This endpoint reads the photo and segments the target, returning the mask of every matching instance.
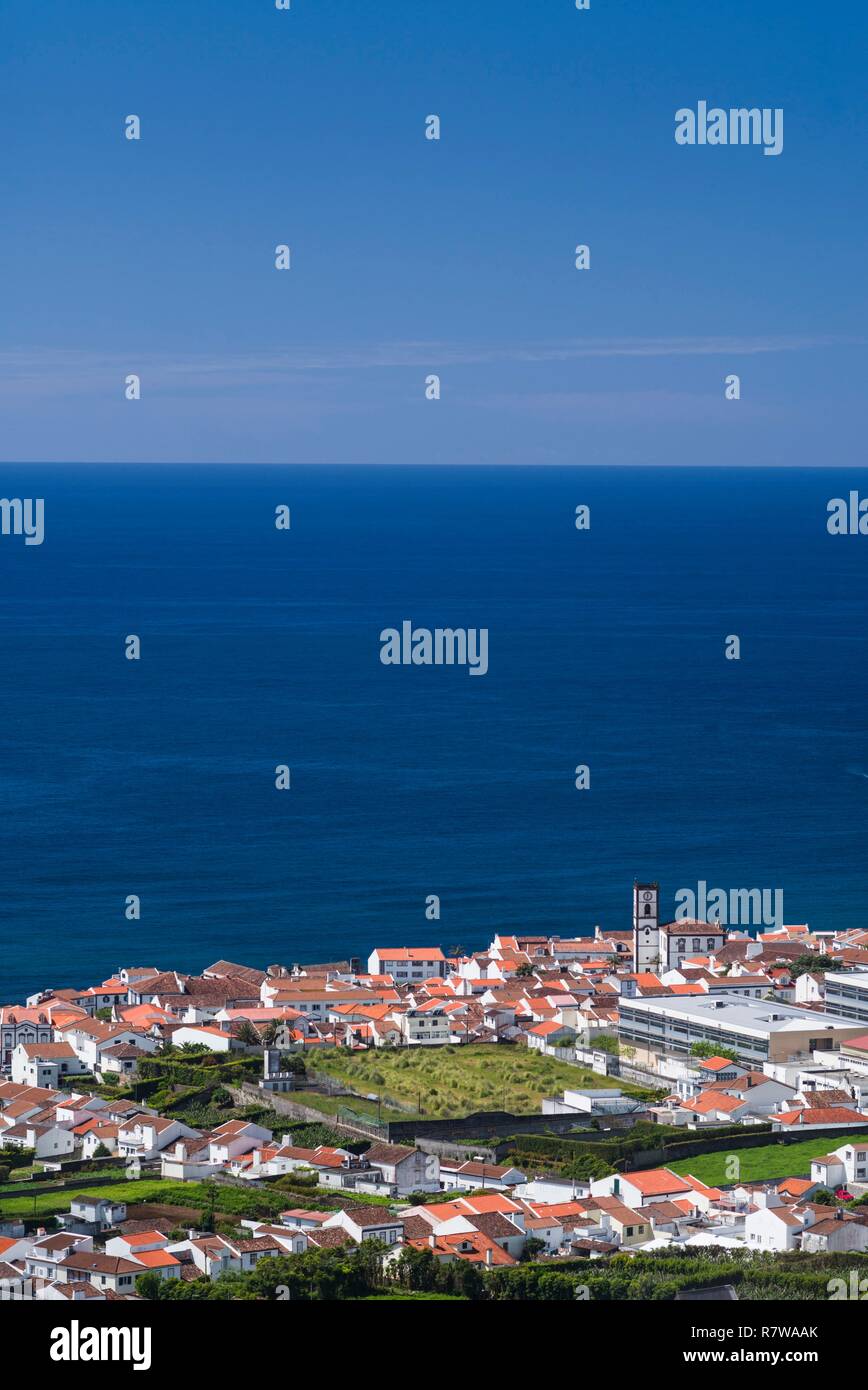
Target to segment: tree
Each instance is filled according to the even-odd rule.
[[[835,971],[845,968],[846,963],[828,954],[819,954],[805,953],[799,957],[787,967],[790,977],[794,980],[805,973],[811,973]]]
[[[527,1240],[520,1257],[521,1262],[532,1261],[537,1254],[541,1254],[546,1248],[545,1241],[532,1237]]]
[[[280,1060],[281,1070],[298,1075],[305,1075],[306,1071],[304,1060],[300,1053],[282,1053]]]
[[[135,1285],[137,1294],[144,1299],[151,1301],[159,1300],[161,1292],[162,1277],[154,1271],[149,1271],[136,1277]]]
[[[203,1211],[201,1222],[202,1229],[209,1232],[214,1230],[217,1195],[217,1184],[211,1180],[207,1180],[202,1183],[202,1188],[206,1201]]]
[[[437,1287],[438,1264],[431,1248],[419,1249],[407,1246],[393,1266],[394,1276],[403,1288],[414,1291],[433,1292]]]
[[[283,1024],[279,1021],[275,1020],[271,1020],[265,1024],[260,1033],[261,1041],[266,1048],[273,1048],[276,1044],[283,1031]]]
[[[595,1154],[585,1154],[564,1165],[562,1171],[562,1175],[567,1178],[573,1178],[579,1181],[595,1181],[607,1176],[612,1170],[612,1163],[602,1156]]]
[[[477,1265],[471,1264],[464,1260],[457,1260],[452,1264],[441,1266],[446,1287],[443,1291],[456,1293],[465,1298],[472,1300],[478,1300],[485,1297],[484,1277]]]
[[[95,1158],[105,1158],[111,1156],[110,1151],[104,1143],[100,1142],[94,1151],[93,1156]]]
[[[248,1046],[260,1046],[261,1042],[260,1035],[252,1023],[247,1019],[240,1019],[233,1027],[232,1032],[233,1036],[239,1041]]]
[[[820,1188],[810,1198],[811,1202],[816,1204],[847,1209],[851,1206],[858,1206],[864,1204],[864,1197],[854,1201],[840,1198],[837,1193],[825,1188]]]
[[[739,1060],[738,1054],[735,1049],[720,1047],[706,1041],[698,1041],[692,1045],[690,1050],[691,1056],[698,1058],[723,1057],[735,1063]]]

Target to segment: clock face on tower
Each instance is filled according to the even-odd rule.
[[[643,898],[646,902],[651,900],[652,894],[647,891],[643,893]]]

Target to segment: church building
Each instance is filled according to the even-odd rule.
[[[659,883],[635,883],[633,887],[633,949],[634,969],[635,973],[659,973],[677,967],[686,958],[715,953],[727,944],[727,931],[718,924],[688,919],[661,925],[659,919]]]

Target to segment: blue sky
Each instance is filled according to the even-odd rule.
[[[241,461],[335,463],[861,464],[866,362],[864,9],[861,5],[595,1],[582,13],[571,0],[294,0],[287,14],[267,0],[6,1],[1,17],[0,451],[4,460]],[[675,109],[710,104],[784,108],[784,153],[772,159],[757,148],[680,148],[673,139]],[[141,373],[143,400],[123,401],[126,373]],[[292,245],[292,271],[273,270],[274,245]],[[724,402],[723,377],[740,373],[743,399]],[[572,268],[576,242],[591,244],[591,271]],[[424,401],[424,377],[441,374],[442,400]],[[141,142],[123,139],[129,112],[142,117]],[[423,139],[429,112],[442,119],[440,143]]]

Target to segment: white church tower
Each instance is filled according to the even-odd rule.
[[[660,952],[659,929],[659,883],[633,883],[633,943],[634,973],[654,973],[659,965]]]

